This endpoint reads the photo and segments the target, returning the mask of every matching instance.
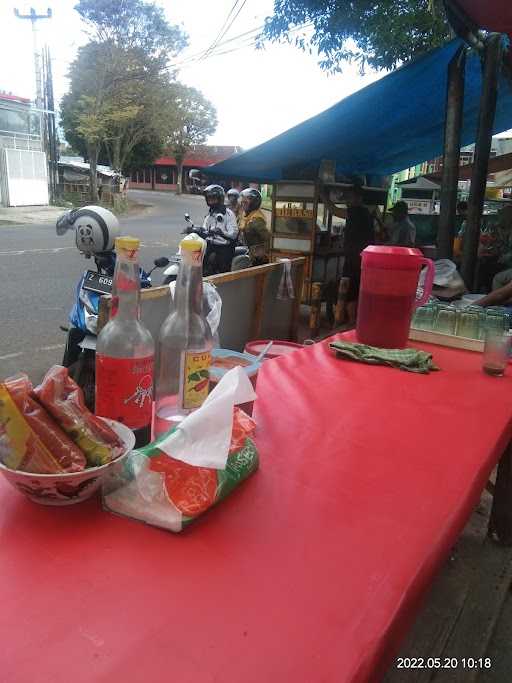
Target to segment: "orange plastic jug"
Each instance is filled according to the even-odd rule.
[[[369,345],[387,348],[404,348],[407,344],[411,319],[414,309],[426,302],[431,293],[434,276],[434,264],[417,249],[403,247],[381,246],[368,246],[362,253],[362,267],[356,330],[358,341]],[[418,282],[421,270],[425,265],[427,270],[421,298],[417,299]]]

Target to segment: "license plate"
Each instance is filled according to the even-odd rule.
[[[113,277],[89,270],[86,274],[82,286],[84,290],[92,291],[101,294],[110,294],[112,291]]]

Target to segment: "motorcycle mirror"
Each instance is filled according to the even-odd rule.
[[[66,213],[57,220],[56,225],[56,233],[59,237],[63,235],[69,230],[73,230],[74,226],[70,225],[69,220],[68,214]]]
[[[187,222],[190,222],[190,215],[187,213],[186,214],[185,212],[184,217]]]
[[[156,268],[163,268],[169,265],[170,264],[170,260],[166,257],[160,257],[154,260],[154,264]]]

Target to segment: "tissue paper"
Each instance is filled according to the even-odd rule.
[[[237,366],[224,375],[199,409],[196,410],[184,419],[174,431],[160,441],[159,448],[166,454],[191,465],[217,469],[225,469],[230,445],[233,422],[233,406],[255,400],[256,395],[250,381],[242,368]]]
[[[255,422],[239,408],[235,407],[232,413],[231,435],[228,447],[229,452],[225,469],[218,469],[194,466],[169,456],[162,451],[162,442],[169,437],[160,437],[153,443],[129,455],[122,470],[114,468],[103,482],[103,504],[107,510],[142,521],[175,532],[179,532],[198,517],[227,496],[258,468],[258,452],[252,439],[255,429]]]

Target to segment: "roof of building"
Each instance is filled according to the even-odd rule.
[[[397,183],[397,185],[404,189],[428,190],[432,191],[436,190],[440,190],[440,185],[422,176],[418,176],[418,177]]]
[[[385,176],[441,155],[443,142],[448,65],[454,56],[465,44],[459,39],[455,39],[380,79],[339,102],[327,110],[272,139],[244,153],[208,168],[205,172],[221,176],[273,182],[286,179],[316,179],[321,160],[335,160],[337,176],[353,175]],[[479,55],[471,51],[466,61],[464,116],[461,138],[462,146],[474,141],[478,118],[482,73]],[[512,128],[512,90],[510,82],[501,74],[493,133],[497,133]]]
[[[31,104],[31,100],[29,98],[25,98],[20,96],[14,95],[10,92],[0,91],[0,101],[4,101],[13,102],[20,104],[24,104],[29,105]]]
[[[236,154],[240,153],[241,149],[239,146],[222,146],[202,145],[194,147],[186,154],[183,165],[188,167],[203,168],[225,160]],[[176,165],[176,158],[170,153],[154,161],[156,165],[172,166]]]
[[[60,166],[73,169],[77,171],[89,171],[90,166],[88,162],[81,161],[77,161],[75,157],[61,157],[58,163]],[[112,177],[122,175],[107,166],[101,165],[97,165],[97,173],[101,175]]]

